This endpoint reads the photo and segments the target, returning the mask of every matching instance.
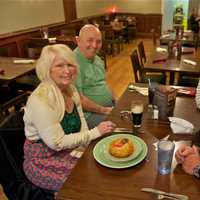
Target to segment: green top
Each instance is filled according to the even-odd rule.
[[[60,123],[65,133],[65,134],[76,133],[74,132],[79,132],[81,128],[81,122],[80,117],[77,111],[76,105],[74,105],[73,111],[70,113],[65,112],[65,114],[61,122]]]
[[[105,106],[108,105],[112,105],[112,94],[106,83],[105,77],[105,73],[104,64],[100,57],[96,55],[94,59],[90,60],[84,57],[84,56],[77,47],[74,51],[78,65],[78,75],[75,84],[79,92],[86,96],[98,104]],[[86,117],[89,116],[89,112],[88,114],[87,112]]]

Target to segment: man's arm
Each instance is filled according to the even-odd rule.
[[[82,106],[84,110],[85,111],[98,113],[105,114],[109,114],[112,110],[114,108],[110,107],[105,107],[98,104],[91,100],[87,97],[82,94],[80,94],[80,95]]]

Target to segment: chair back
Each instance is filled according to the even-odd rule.
[[[4,102],[0,104],[0,125],[2,121],[2,119],[3,119],[11,113],[9,112],[15,111],[16,111],[16,112],[21,110],[21,109],[25,104],[27,100],[28,94],[26,93],[22,93],[17,96],[11,98]],[[0,126],[1,128],[1,124]]]
[[[24,128],[22,116],[22,113],[16,113],[12,112],[0,125],[0,164],[1,162],[0,169],[1,173],[0,174],[0,183],[3,187],[5,193],[9,200],[52,200],[54,199],[54,193],[50,192],[36,186],[30,182],[28,180],[24,174],[22,165],[23,163],[23,147],[25,139]]]
[[[138,43],[138,49],[140,57],[140,61],[141,65],[145,65],[143,64],[146,63],[146,56],[144,46],[143,41],[140,41],[139,45]]]
[[[14,159],[16,162],[17,166],[19,166],[22,170],[23,168],[23,162],[24,158],[23,147],[25,140],[24,127],[23,116],[23,112],[22,112],[16,111],[18,112],[12,112],[7,116],[5,118],[0,124],[0,134],[1,136],[4,140],[10,152],[14,158]]]
[[[142,68],[140,64],[138,54],[136,49],[134,50],[133,51],[130,56],[131,58],[132,66],[134,74],[136,84],[137,82],[141,82],[142,74]]]

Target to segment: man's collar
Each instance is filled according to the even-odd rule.
[[[77,47],[77,50],[82,59],[89,63],[93,63],[95,59],[96,58],[92,59],[87,59],[81,51],[79,47]]]

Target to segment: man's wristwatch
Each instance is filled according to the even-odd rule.
[[[196,165],[198,166],[195,166],[193,170],[193,174],[195,177],[200,178],[200,165]]]

